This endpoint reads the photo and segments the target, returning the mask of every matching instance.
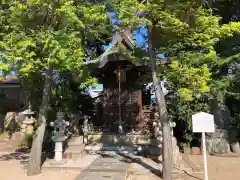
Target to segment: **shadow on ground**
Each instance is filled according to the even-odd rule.
[[[157,169],[142,161],[141,158],[130,157],[129,155],[121,153],[118,153],[118,155],[123,157],[124,159],[120,161],[123,161],[130,164],[131,163],[136,163],[140,165],[144,168],[148,170],[155,175],[161,178],[163,177],[162,172],[161,170]]]
[[[21,148],[23,149],[17,149],[15,152],[9,153],[4,154],[0,155],[0,161],[5,161],[16,160],[20,161],[20,164],[26,167],[28,164],[30,153],[29,149]],[[43,154],[42,152],[41,161],[41,165],[43,164],[47,157],[44,152]]]
[[[15,150],[15,152],[9,153],[4,154],[0,155],[0,161],[16,160],[25,160],[29,158],[29,150],[25,149],[26,148],[23,148]]]
[[[30,156],[24,153],[16,152],[12,152],[14,153],[5,154],[0,156],[0,161],[16,160],[27,160],[29,157]]]

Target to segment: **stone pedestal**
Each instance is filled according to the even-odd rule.
[[[88,135],[89,127],[88,120],[88,116],[84,116],[83,131],[83,135],[84,133],[83,138],[83,142],[84,144],[88,144]]]
[[[54,160],[57,161],[62,161],[62,154],[63,150],[62,145],[63,147],[63,142],[61,141],[57,142],[55,142],[55,151],[54,149],[55,153]]]
[[[173,156],[173,164],[176,165],[179,158],[179,147],[177,146],[177,142],[176,138],[175,138],[173,133],[173,129],[176,125],[176,123],[175,122],[171,122],[170,124],[171,130],[172,142]]]
[[[179,147],[177,145],[177,141],[175,137],[173,135],[172,139],[172,143],[173,153],[173,163],[175,166],[178,162],[179,156]]]

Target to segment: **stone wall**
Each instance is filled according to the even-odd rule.
[[[136,133],[137,134],[111,134],[103,133],[99,132],[101,133],[89,133],[87,137],[88,137],[88,144],[101,143],[111,145],[121,144],[122,145],[135,145],[143,143],[147,144],[148,142],[149,144],[149,136],[145,135],[141,135]]]
[[[207,141],[206,139],[208,153],[211,154],[217,154],[226,153],[230,152],[229,137],[230,117],[228,110],[222,110],[222,109],[218,107],[217,102],[213,101],[210,101],[211,109],[212,113],[214,116],[215,128],[216,128],[214,133],[211,133],[207,134]]]
[[[223,129],[216,129],[214,133],[211,134],[207,134],[207,138],[206,142],[207,146],[207,150],[209,154],[217,154],[226,153],[230,152],[230,146],[228,140],[228,131]]]
[[[216,129],[222,129],[226,130],[229,129],[230,123],[230,115],[229,111],[225,109],[224,111],[222,108],[218,107],[218,103],[216,101],[212,100],[211,102],[210,100],[210,105],[212,113],[214,116],[214,120],[216,127]]]

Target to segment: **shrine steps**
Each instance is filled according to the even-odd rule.
[[[147,135],[142,135],[139,133],[129,133],[125,134],[107,133],[100,132],[98,133],[89,133],[87,139],[88,137],[88,144],[98,144],[98,143],[111,146],[122,145],[127,146],[131,145],[144,144],[148,144],[149,138],[149,136]]]
[[[77,143],[79,144],[72,143],[74,144],[69,143],[67,148],[63,154],[63,158],[66,159],[70,159],[75,160],[82,157],[87,155],[88,154],[94,155],[99,154],[115,154],[119,153],[128,154],[136,154],[137,152],[137,146],[130,146],[112,145],[104,145],[100,143],[93,145],[88,145],[86,146],[82,143]]]
[[[83,142],[83,137],[81,136],[77,137],[73,137],[67,142],[67,146],[66,149],[63,154],[63,158],[66,159],[76,159],[81,157],[85,155],[87,153],[84,151],[85,145]]]
[[[107,152],[112,153],[110,152],[120,153],[129,154],[136,153],[137,147],[139,147],[135,145],[130,146],[124,145],[105,145],[101,143],[94,145],[89,145],[85,147],[85,151],[90,154],[94,154]]]

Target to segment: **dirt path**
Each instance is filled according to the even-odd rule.
[[[80,171],[74,170],[47,169],[44,169],[40,175],[31,177],[26,177],[26,171],[22,167],[19,160],[0,160],[0,180],[51,180],[55,179],[60,180],[75,180],[76,177],[79,177]],[[240,168],[240,157],[222,157],[208,156],[209,178],[209,180],[240,180],[240,174],[239,176]],[[130,180],[154,180],[157,178],[136,175],[136,176],[133,175]],[[203,167],[203,160],[202,156],[190,156],[191,159],[197,164]],[[199,180],[199,179],[203,180],[203,177],[195,178],[187,176],[179,176],[174,180]]]
[[[235,157],[231,155],[224,157],[208,156],[208,166],[209,176],[209,180],[240,180],[240,174],[239,176],[240,168],[240,156],[236,157]],[[199,165],[203,168],[203,157],[201,156],[190,156],[190,157],[195,163]]]
[[[67,170],[51,170],[53,169],[43,170],[43,172],[39,175],[30,177],[26,176],[26,170],[24,170],[18,160],[11,160],[9,161],[0,161],[0,180],[55,180],[53,179],[60,180],[74,180],[74,179],[79,173],[79,171]]]

